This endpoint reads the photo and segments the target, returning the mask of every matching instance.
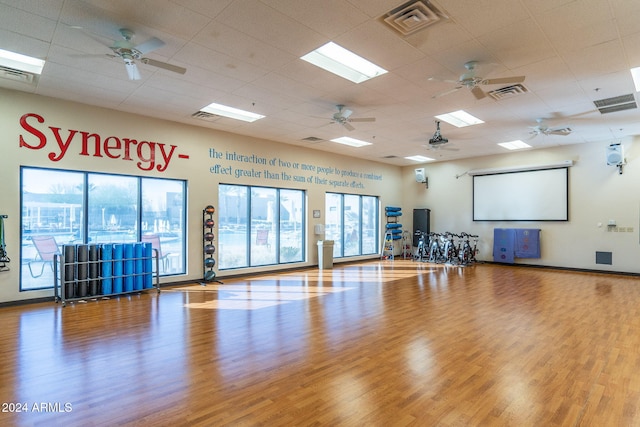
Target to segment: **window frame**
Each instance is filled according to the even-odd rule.
[[[165,272],[160,271],[160,277],[186,274],[186,256],[187,250],[186,239],[187,235],[186,222],[188,181],[183,179],[157,177],[89,171],[29,166],[20,166],[20,234],[21,242],[27,241],[33,234],[25,223],[25,217],[29,209],[25,204],[26,195],[25,186],[25,173],[32,171],[55,174],[80,174],[81,187],[80,192],[77,196],[79,200],[79,211],[75,216],[79,216],[77,233],[72,231],[67,244],[87,244],[92,243],[90,230],[91,213],[94,208],[90,203],[89,196],[90,188],[89,184],[91,176],[114,177],[120,177],[134,180],[133,184],[136,188],[133,225],[134,232],[127,235],[127,240],[132,238],[136,241],[140,241],[143,233],[142,220],[144,216],[145,208],[143,185],[144,181],[170,181],[179,184],[182,192],[182,211],[179,219],[182,229],[178,238],[181,251],[178,255],[181,262],[177,267],[177,271]],[[27,258],[25,254],[26,244],[22,243],[20,247],[20,261],[21,267],[19,277],[19,291],[24,292],[50,289],[54,287],[53,280],[46,285],[40,286],[38,282],[33,286],[25,287],[26,282],[39,279],[29,271],[30,263],[36,258]],[[51,196],[56,193],[43,193],[37,193]],[[57,182],[53,178],[50,182]],[[64,243],[58,242],[59,245]],[[101,243],[97,241],[93,243]]]

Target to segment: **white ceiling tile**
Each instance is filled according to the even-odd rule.
[[[299,57],[318,47],[328,41],[325,37],[291,18],[260,2],[252,0],[236,0],[220,14],[216,20],[221,20],[228,25],[257,39],[263,40],[267,43],[285,50],[295,56]]]
[[[193,42],[197,43],[210,49],[238,59],[246,63],[263,68],[278,68],[298,58],[293,55],[264,42],[260,39],[255,38],[221,23],[216,22],[212,22],[193,39]]]
[[[567,137],[533,138],[533,154],[537,148],[629,137],[640,133],[637,110],[602,115],[595,110],[592,100],[633,92],[629,68],[640,65],[640,30],[636,22],[640,3],[634,0],[479,0],[433,0],[450,18],[404,39],[381,22],[383,15],[404,2],[388,0],[145,0],[63,0],[0,0],[0,47],[48,59],[37,86],[16,83],[0,75],[0,86],[213,129],[394,164],[411,165],[401,156],[420,153],[433,154],[439,161],[505,152],[494,143],[518,137],[527,138],[536,118],[548,118],[561,125],[568,124],[576,131]],[[299,57],[331,39],[389,69],[389,73],[358,85],[302,61]],[[142,80],[129,81],[121,58],[107,57],[123,26],[134,30],[136,44],[155,36],[166,43],[147,57],[187,68],[185,75],[139,63]],[[474,78],[492,78],[522,75],[527,93],[498,100],[488,97],[477,100],[466,86],[434,100],[433,96],[456,88],[468,61],[479,61]],[[464,129],[444,128],[458,151],[426,149],[427,141],[434,131],[434,115],[464,109],[486,121],[483,125]],[[192,118],[191,114],[212,101],[268,114],[266,118],[252,124],[224,118],[209,122]],[[352,108],[354,117],[376,117],[376,122],[357,123],[353,132],[329,122],[339,102]],[[364,150],[350,150],[326,140],[346,133],[375,142]],[[311,135],[325,140],[314,145],[300,140]],[[485,92],[502,86],[480,86]]]
[[[525,19],[525,20],[514,22],[510,25],[501,28],[478,37],[478,41],[490,51],[503,64],[510,69],[516,68],[541,61],[556,55],[548,41],[535,22],[531,19]]]
[[[330,39],[336,37],[365,22],[368,18],[360,9],[343,0],[327,0],[312,2],[302,2],[298,0],[262,0],[262,2],[283,14],[293,19],[303,25]]]

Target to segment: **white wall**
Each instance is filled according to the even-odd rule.
[[[19,292],[20,204],[20,166],[28,166],[183,179],[188,180],[188,194],[187,275],[173,276],[163,281],[197,280],[202,277],[202,209],[209,204],[217,205],[219,183],[236,183],[285,188],[303,189],[307,191],[308,212],[320,209],[323,218],[316,219],[308,217],[307,262],[299,265],[313,265],[317,263],[317,237],[313,232],[313,225],[323,223],[325,191],[380,196],[381,205],[400,205],[401,168],[258,139],[124,113],[18,92],[0,89],[0,127],[2,131],[2,153],[0,157],[0,179],[1,183],[0,214],[10,215],[6,222],[6,240],[11,270],[7,272],[0,272],[0,302],[53,296],[52,290]],[[49,127],[59,128],[64,141],[71,130],[99,133],[104,138],[111,136],[156,142],[178,146],[166,171],[142,171],[131,161],[79,155],[80,150],[77,140],[73,139],[65,156],[55,162],[46,156],[51,152],[57,153],[54,136]],[[365,177],[343,178],[335,173],[328,175],[297,169],[293,163],[304,163],[315,166],[332,167],[336,171],[346,170],[380,175],[382,180],[373,180]],[[32,147],[40,142],[32,132],[27,132],[20,124],[21,117],[30,112],[45,118],[45,123],[38,123],[34,117],[27,120],[29,124],[47,135],[47,146],[38,150],[20,147],[20,136]],[[209,157],[211,148],[221,153],[232,152],[248,156],[253,155],[275,161],[275,165],[265,166]],[[209,169],[217,164],[236,169],[254,169],[261,172],[260,178],[239,177],[212,173]],[[285,174],[308,177],[312,182],[294,182],[265,178],[264,169],[268,169],[272,176]],[[330,180],[342,181],[344,178],[362,187],[335,187],[329,184]],[[251,272],[274,268],[274,266],[243,270]],[[316,178],[327,178],[327,183],[317,183]],[[281,166],[278,161],[291,162],[291,165]],[[186,159],[177,158],[178,153],[190,157]],[[219,277],[224,278],[224,272],[218,272]]]
[[[380,196],[381,205],[402,206],[404,213],[402,220],[405,229],[412,230],[411,211],[415,207],[431,209],[432,231],[466,231],[481,235],[480,259],[492,260],[493,228],[542,228],[542,259],[517,259],[517,263],[588,269],[640,273],[639,215],[640,209],[640,151],[633,140],[624,140],[627,162],[622,175],[605,161],[605,148],[610,142],[574,145],[447,162],[399,167],[341,156],[258,139],[72,103],[25,93],[0,89],[0,127],[3,131],[0,161],[0,214],[8,214],[6,235],[11,271],[0,273],[0,302],[53,296],[52,290],[19,292],[20,204],[20,165],[183,179],[188,180],[188,273],[164,281],[198,280],[202,274],[201,264],[202,210],[207,204],[217,204],[217,183],[238,183],[308,190],[308,212],[320,210],[324,217],[324,193],[330,191]],[[464,174],[467,170],[553,163],[574,159],[575,165],[569,169],[570,220],[566,222],[472,222],[472,178]],[[71,129],[98,133],[104,136],[125,137],[176,145],[176,151],[190,157],[186,159],[173,158],[166,172],[144,172],[135,166],[135,162],[79,155],[78,146],[72,145],[65,157],[53,162],[46,155],[53,150],[53,139],[49,135],[46,149],[34,150],[19,146],[20,135],[33,145],[36,139],[20,126],[20,118],[27,113],[39,114],[46,122],[36,126],[44,132],[50,127],[59,127],[63,136]],[[210,168],[218,163],[235,168],[258,168],[254,165],[214,159],[208,156],[212,148],[221,152],[227,151],[285,161],[312,164],[362,172],[374,172],[382,176],[383,180],[351,179],[365,188],[334,188],[327,184],[287,182],[265,179],[229,177],[211,173]],[[308,217],[308,262],[300,265],[315,265],[317,261],[316,237],[312,226],[323,221]],[[595,251],[613,252],[613,266],[595,264]],[[415,182],[414,168],[425,166],[430,188]],[[293,166],[267,166],[272,174],[295,174]],[[633,231],[613,232],[605,225],[612,218],[618,226]],[[274,267],[244,270],[248,272],[268,270]]]
[[[408,214],[414,208],[431,208],[431,231],[469,232],[481,236],[479,259],[492,261],[493,228],[541,228],[541,259],[516,259],[516,263],[597,270],[640,273],[639,215],[640,207],[640,168],[638,138],[623,140],[627,162],[620,176],[617,168],[606,164],[606,148],[612,141],[586,144],[568,145],[545,149],[408,167],[403,168],[403,207]],[[575,165],[569,168],[569,222],[473,222],[472,217],[472,178],[464,174],[467,170],[557,163],[565,160],[575,160]],[[414,168],[424,166],[429,180],[429,188],[415,182]],[[595,264],[595,251],[612,252],[613,265]],[[608,220],[615,220],[619,229],[624,228],[626,232],[612,231],[607,226]]]

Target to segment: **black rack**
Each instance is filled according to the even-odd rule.
[[[67,302],[106,299],[115,296],[140,293],[154,288],[160,293],[158,251],[152,248],[150,243],[136,242],[137,243],[107,244],[79,244],[63,245],[61,253],[54,255],[54,297],[56,302],[61,302],[64,307]]]

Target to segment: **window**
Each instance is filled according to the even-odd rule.
[[[378,252],[378,240],[379,232],[378,201],[377,197],[332,193],[327,193],[325,199],[325,216],[326,220],[325,229],[325,239],[334,241],[334,258],[361,255],[374,254]]]
[[[118,242],[119,243],[140,241],[147,235],[158,236],[163,259],[160,275],[181,274],[186,273],[184,220],[186,181],[165,179],[23,167],[21,171],[21,266],[21,290],[53,288],[53,250],[44,247],[39,242],[47,242],[55,248],[67,244]]]
[[[218,219],[218,265],[220,269],[227,269],[299,262],[304,261],[305,195],[304,191],[272,188],[221,184],[219,188]]]

